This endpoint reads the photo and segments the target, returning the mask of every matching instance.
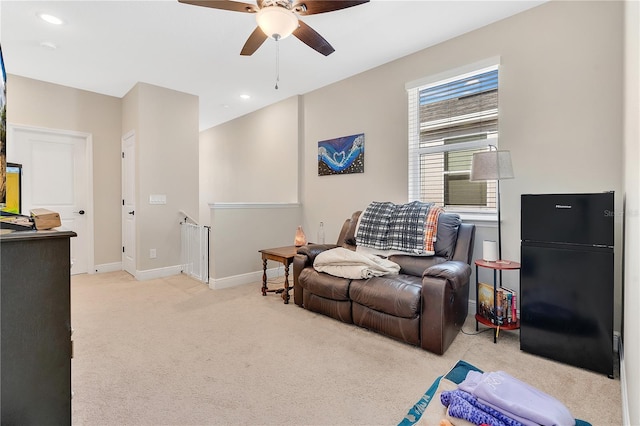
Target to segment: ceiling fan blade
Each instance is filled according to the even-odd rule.
[[[198,6],[208,7],[210,8],[249,13],[257,13],[259,9],[256,5],[248,3],[239,2],[231,0],[177,0],[181,3]]]
[[[253,54],[264,42],[268,38],[262,30],[258,27],[256,28],[249,37],[244,45],[240,54],[244,56],[249,56]]]
[[[299,26],[293,33],[294,36],[307,45],[322,54],[327,56],[335,51],[335,50],[322,36],[309,26],[303,22],[304,21],[299,20]]]
[[[293,10],[300,15],[309,15],[334,11],[355,6],[369,2],[369,0],[299,0],[294,2],[292,9]]]

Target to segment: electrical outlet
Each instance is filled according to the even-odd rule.
[[[149,254],[149,258],[154,259],[157,257],[156,250],[157,249],[150,249]]]

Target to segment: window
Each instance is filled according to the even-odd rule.
[[[430,82],[415,82],[407,85],[409,108],[409,201],[417,200],[435,203],[447,209],[462,212],[495,212],[496,182],[469,182],[472,154],[476,152],[488,150],[489,145],[497,146],[498,128],[498,65],[493,65],[461,73],[449,78],[436,78]]]

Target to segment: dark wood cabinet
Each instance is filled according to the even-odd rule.
[[[70,238],[77,234],[71,232],[51,230],[18,232],[2,235],[0,239],[0,314],[1,318],[0,401],[0,419],[2,425],[71,425],[71,363],[72,351],[70,305]]]

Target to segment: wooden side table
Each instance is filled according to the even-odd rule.
[[[496,343],[500,329],[505,330],[514,330],[520,328],[520,322],[516,317],[515,322],[499,324],[495,314],[492,319],[487,319],[479,313],[478,293],[479,283],[478,275],[479,267],[491,269],[493,270],[493,280],[494,312],[496,311],[497,305],[497,290],[502,287],[502,282],[501,280],[499,287],[497,283],[497,272],[500,271],[512,270],[519,271],[521,267],[520,263],[508,260],[487,261],[480,259],[475,260],[476,274],[476,313],[475,317],[476,323],[476,331],[478,331],[478,324],[481,323],[484,325],[495,329],[494,338],[494,343]]]
[[[262,254],[263,268],[263,284],[261,290],[263,296],[266,296],[267,292],[281,293],[285,304],[288,304],[290,298],[289,293],[289,283],[288,278],[289,272],[289,268],[297,252],[298,247],[294,246],[282,247],[258,250]],[[284,288],[278,289],[268,289],[267,284],[267,261],[270,260],[282,263],[284,266],[285,275]]]

